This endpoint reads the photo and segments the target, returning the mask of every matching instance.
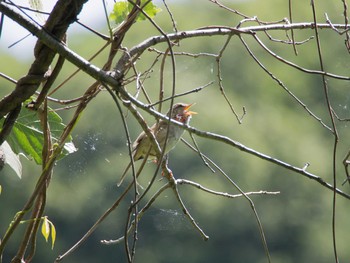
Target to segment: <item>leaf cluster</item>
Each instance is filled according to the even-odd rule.
[[[114,4],[113,11],[109,14],[109,19],[118,25],[122,23],[126,20],[131,11],[134,7],[135,3],[130,2],[132,1],[123,0],[119,0]],[[161,12],[161,9],[155,5],[152,1],[147,0],[143,0],[141,1],[140,2],[140,8],[142,8],[143,12],[147,14],[150,18],[154,18],[157,14],[157,13]],[[146,16],[142,13],[139,13],[135,21],[142,21],[146,20]]]

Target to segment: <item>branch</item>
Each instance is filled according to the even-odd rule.
[[[315,29],[315,24],[311,22],[307,23],[281,24],[263,25],[237,28],[227,27],[219,27],[205,28],[168,34],[166,36],[154,36],[147,39],[131,49],[130,51],[122,55],[115,68],[114,78],[120,79],[126,68],[125,68],[131,58],[135,59],[135,56],[139,56],[147,49],[152,46],[166,42],[168,38],[170,41],[188,39],[190,38],[226,35],[254,34],[254,32],[263,32],[273,30],[309,29]],[[3,2],[0,2],[0,11],[36,36],[46,45],[50,48],[64,57],[73,64],[97,80],[102,80],[114,87],[120,86],[118,82],[112,80],[111,76],[107,73],[72,51],[53,37],[40,27],[25,17],[11,9]],[[316,26],[321,29],[330,29],[334,28],[343,29],[348,29],[348,25],[342,24],[335,24],[321,23]],[[325,74],[323,71],[318,74]],[[124,95],[122,91],[118,90],[120,92]],[[2,110],[0,106],[0,113]]]
[[[56,53],[56,49],[51,49],[41,42],[41,38],[39,37],[34,50],[35,60],[32,64],[27,74],[17,82],[15,90],[10,94],[2,99],[0,102],[0,120],[8,113],[12,111],[28,98],[33,95],[41,83],[45,79],[45,75]],[[72,1],[60,1],[58,1],[46,23],[43,28],[13,10],[3,1],[0,2],[0,11],[12,19],[26,28],[34,34],[30,28],[34,29],[37,31],[45,32],[45,36],[55,40],[58,44],[65,34],[70,24],[74,21],[81,10],[83,5],[87,0]],[[26,25],[19,22],[24,20],[26,21]]]
[[[216,191],[205,187],[200,184],[197,183],[189,180],[183,179],[178,179],[177,178],[176,183],[180,185],[186,185],[184,184],[190,185],[198,189],[208,193],[211,194],[228,198],[233,198],[244,197],[244,195],[242,194],[232,194]],[[245,195],[276,195],[281,193],[279,191],[275,192],[263,191],[259,191],[257,192],[245,192]]]
[[[225,35],[237,35],[246,34],[251,35],[257,32],[262,32],[274,30],[281,30],[304,29],[315,29],[315,24],[311,22],[307,23],[281,24],[264,25],[244,27],[237,28],[235,27],[230,27],[218,26],[202,28],[199,29],[168,34],[167,36],[171,41],[175,40],[179,40],[198,37],[212,36]],[[137,57],[141,55],[144,51],[150,47],[160,43],[166,42],[166,38],[163,36],[154,36],[147,39],[138,45],[131,49],[128,53],[132,57]],[[331,25],[323,23],[317,24],[317,28],[323,29],[324,28],[332,28],[347,29],[348,26],[341,24],[335,24]],[[116,67],[117,70],[121,68],[125,65],[129,58],[129,56],[124,55],[119,61]]]
[[[336,225],[335,227],[336,221],[336,196],[337,169],[336,171],[337,163],[337,154],[338,148],[339,136],[333,112],[333,108],[330,101],[329,87],[325,76],[323,75],[322,77],[324,96],[326,100],[326,104],[329,115],[331,120],[333,133],[334,137],[333,150],[332,162],[333,178],[333,186],[334,192],[333,192],[332,215],[332,233],[333,249],[335,258],[335,262],[339,262],[336,243]],[[316,41],[319,60],[320,68],[324,72],[324,62],[318,30],[318,28],[315,28]],[[313,17],[315,23],[317,22],[316,9],[314,0],[311,0],[311,4]]]

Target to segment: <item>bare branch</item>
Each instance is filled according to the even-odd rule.
[[[326,100],[327,110],[329,114],[331,120],[332,126],[332,132],[334,137],[333,150],[332,162],[333,184],[333,199],[332,208],[333,206],[332,213],[332,236],[334,256],[337,263],[339,262],[336,241],[336,200],[337,194],[336,192],[337,172],[336,168],[337,164],[337,153],[339,138],[339,136],[331,103],[330,99],[328,83],[324,75],[322,75],[322,79],[324,95]],[[321,70],[324,71],[325,65],[324,67],[323,54],[321,48],[321,44],[318,29],[319,28],[315,27],[316,41],[319,60]],[[313,17],[315,25],[317,22],[316,9],[314,0],[311,0],[311,4]]]
[[[305,104],[295,95],[288,89],[284,83],[270,72],[257,58],[250,49],[242,37],[240,37],[241,40],[250,55],[265,72],[274,80],[300,105],[306,110],[306,112],[319,122],[323,127],[332,132],[332,129],[323,122],[322,119],[317,116],[308,108],[306,104]],[[255,39],[259,42],[259,44],[263,45],[263,43],[255,36],[254,35]]]
[[[211,194],[228,198],[233,198],[244,197],[244,195],[242,194],[231,194],[223,192],[215,191],[211,189],[205,187],[195,182],[189,180],[183,179],[177,179],[176,182],[180,185],[190,185],[198,189],[208,193]],[[259,191],[257,192],[245,192],[244,194],[248,196],[249,195],[276,195],[281,193],[279,191],[275,192],[263,191]]]

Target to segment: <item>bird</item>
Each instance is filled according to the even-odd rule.
[[[150,131],[156,138],[161,150],[163,150],[166,138],[167,138],[166,143],[164,154],[165,155],[174,148],[182,136],[184,132],[183,128],[178,126],[171,123],[167,120],[158,120],[150,129]],[[145,131],[142,131],[139,135],[134,142],[132,147],[133,161],[137,161],[143,159],[148,155],[147,159],[153,160],[157,159],[156,151],[152,145],[151,141]],[[184,124],[188,125],[193,114],[194,116],[198,112],[190,111],[190,107],[194,105],[194,103],[190,104],[181,103],[177,103],[173,105],[172,109],[168,111],[167,116],[174,120]],[[132,164],[131,160],[130,162],[122,174],[119,183],[117,184],[118,188],[122,183],[128,171]]]

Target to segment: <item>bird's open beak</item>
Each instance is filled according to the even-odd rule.
[[[193,104],[187,104],[189,105],[185,106],[184,111],[185,115],[189,116],[194,115],[199,113],[192,111],[189,110],[191,106],[192,106],[196,103],[191,103]]]

